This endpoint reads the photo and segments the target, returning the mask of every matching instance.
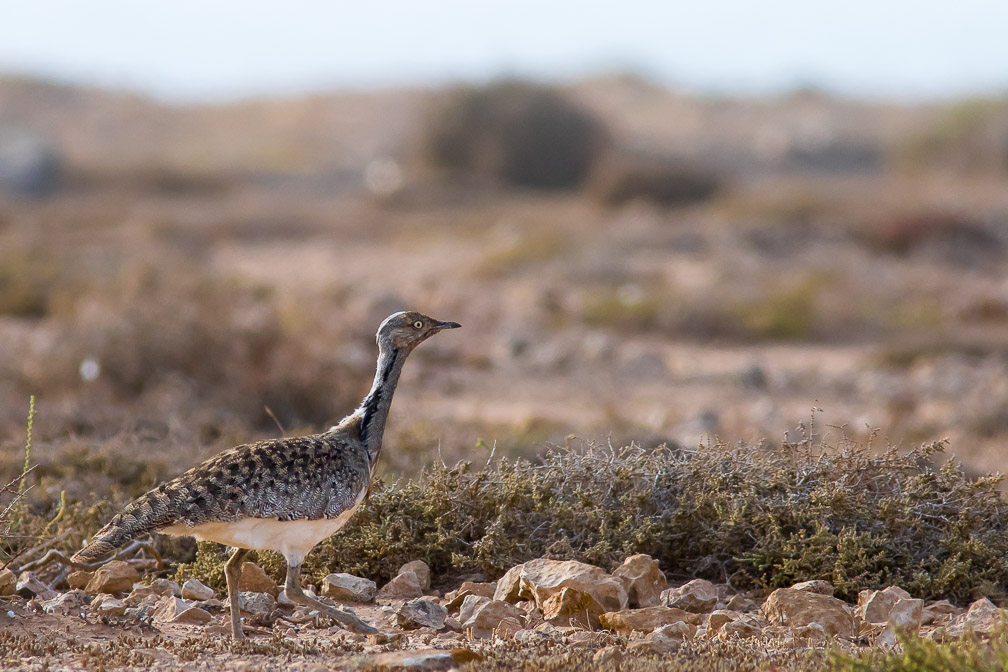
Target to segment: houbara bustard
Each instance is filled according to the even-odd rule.
[[[382,447],[382,439],[394,392],[406,357],[417,345],[442,330],[460,327],[458,323],[437,320],[415,311],[396,312],[382,322],[377,333],[378,354],[377,369],[371,389],[357,409],[326,432],[308,436],[266,440],[234,447],[221,453],[133,501],[96,534],[92,542],[72,557],[74,562],[91,563],[138,536],[153,531],[218,542],[236,548],[225,566],[233,638],[245,639],[240,620],[238,582],[244,557],[251,550],[272,550],[283,554],[288,565],[284,592],[291,601],[317,609],[345,628],[365,635],[379,632],[349,611],[330,606],[304,593],[300,583],[300,565],[312,548],[342,527],[367,496]]]

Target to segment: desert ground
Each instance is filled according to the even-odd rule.
[[[200,106],[172,106],[125,93],[0,78],[0,138],[23,139],[54,166],[39,193],[0,191],[0,421],[4,484],[22,473],[29,396],[36,398],[27,492],[16,509],[25,517],[82,521],[54,547],[69,551],[128,499],[222,450],[245,441],[318,431],[354,409],[374,376],[374,331],[385,315],[409,307],[464,326],[420,346],[405,367],[389,422],[379,474],[391,488],[431,464],[539,456],[549,447],[593,444],[643,448],[857,442],[902,451],[947,438],[937,463],[953,458],[972,478],[1003,470],[1008,448],[1008,110],[1003,101],[962,101],[915,105],[847,100],[809,89],[770,99],[685,96],[632,77],[605,77],[561,86],[562,95],[604,125],[607,151],[615,156],[658,155],[677,167],[673,179],[708,179],[711,191],[668,201],[642,190],[622,199],[609,188],[620,163],[601,160],[575,189],[537,189],[506,184],[480,171],[444,171],[425,155],[425,138],[449,91],[387,90]],[[22,599],[0,631],[34,640],[4,662],[26,669],[123,665],[209,669],[325,669],[328,654],[366,666],[368,657],[403,645],[374,644],[326,629],[267,627],[243,650],[193,627],[36,613]],[[62,530],[59,522],[10,531],[4,551],[14,557]],[[583,663],[615,636],[589,629],[580,644],[535,644]],[[439,597],[460,587],[461,575],[433,580]],[[781,656],[755,665],[803,665],[786,646]],[[395,614],[372,604],[362,609],[393,627]],[[402,640],[429,649],[440,637],[434,632]],[[122,649],[111,658],[89,658],[92,646]],[[482,649],[483,665],[508,666]],[[72,637],[70,649],[43,637]]]

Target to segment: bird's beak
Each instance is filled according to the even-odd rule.
[[[448,321],[437,321],[434,326],[435,330],[439,331],[445,329],[452,329],[461,327],[460,323]]]

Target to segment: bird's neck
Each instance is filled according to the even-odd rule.
[[[363,443],[367,449],[373,470],[380,452],[387,418],[396,386],[408,352],[392,347],[380,347],[376,372],[372,387],[356,412],[361,416],[360,436]]]

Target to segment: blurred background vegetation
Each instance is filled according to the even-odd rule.
[[[620,445],[690,447],[722,440],[774,445],[801,432],[864,440],[875,432],[903,449],[942,438],[970,475],[1002,469],[1008,437],[1008,99],[998,95],[957,100],[902,102],[852,98],[811,87],[758,95],[688,93],[635,74],[607,74],[560,82],[509,78],[453,86],[397,87],[193,104],[163,101],[134,93],[9,75],[0,78],[0,473],[19,475],[29,394],[38,398],[27,509],[55,517],[62,492],[86,527],[115,504],[237,442],[323,429],[354,408],[374,374],[374,330],[387,313],[409,307],[463,323],[464,329],[424,345],[407,365],[390,423],[382,468],[389,481],[436,461],[536,455],[572,436]],[[807,424],[811,407],[821,407],[813,431]]]

